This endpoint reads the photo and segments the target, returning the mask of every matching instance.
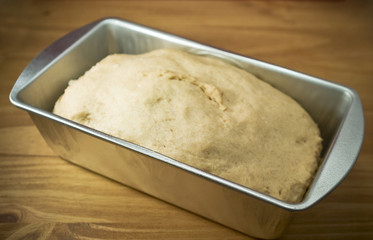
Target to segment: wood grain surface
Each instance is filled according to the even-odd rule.
[[[156,1],[82,0],[72,1],[54,0],[48,1],[0,0],[0,239],[248,239],[252,238],[129,188],[62,160],[49,149],[26,113],[12,106],[8,99],[9,93],[18,76],[33,57],[54,41],[70,31],[100,18],[114,16],[129,20],[223,49],[231,51],[349,86],[357,90],[362,99],[366,122],[365,139],[360,156],[352,171],[340,186],[317,205],[306,211],[298,213],[282,239],[373,239],[373,68],[373,1]]]

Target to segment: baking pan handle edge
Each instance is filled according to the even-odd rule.
[[[37,75],[45,68],[50,64],[52,64],[58,57],[62,53],[75,42],[77,41],[85,34],[105,19],[103,19],[93,22],[75,30],[67,34],[54,42],[45,49],[30,62],[23,71],[18,78],[10,93],[9,98],[12,104],[19,107],[22,107],[18,100],[18,95],[22,89],[24,89],[28,84],[32,82]]]

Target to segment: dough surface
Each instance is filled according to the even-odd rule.
[[[167,49],[160,49],[145,54],[137,55],[116,54],[107,56],[77,80],[71,80],[64,93],[55,104],[54,113],[82,124],[156,151],[184,163],[287,202],[295,203],[301,201],[309,185],[318,166],[318,160],[321,149],[321,140],[318,127],[304,109],[292,99],[246,71],[214,58],[193,55],[179,50]]]

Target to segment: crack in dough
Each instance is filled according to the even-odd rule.
[[[170,80],[175,80],[187,82],[196,86],[200,88],[202,91],[209,99],[217,104],[220,110],[224,111],[228,108],[223,103],[223,94],[215,85],[206,83],[202,81],[196,80],[198,79],[190,75],[183,74],[179,74],[173,71],[167,70],[160,70],[159,77],[164,77]]]

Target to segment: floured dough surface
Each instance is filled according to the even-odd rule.
[[[247,72],[217,59],[193,55],[182,51],[169,49],[161,49],[139,55],[114,54],[105,58],[93,67],[77,80],[70,81],[68,88],[55,104],[54,113],[93,128],[148,148],[205,171],[288,202],[300,202],[317,168],[319,155],[321,150],[321,140],[318,127],[302,107],[289,97]]]

